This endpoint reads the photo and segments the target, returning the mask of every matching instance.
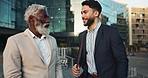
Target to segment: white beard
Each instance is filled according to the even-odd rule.
[[[44,27],[50,23],[47,23],[43,24],[38,21],[37,20],[35,25],[36,31],[37,31],[41,34],[44,35],[48,35],[50,32],[49,28]]]

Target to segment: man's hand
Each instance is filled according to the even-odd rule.
[[[80,67],[79,66],[78,67],[76,63],[72,68],[72,73],[75,77],[79,75],[80,71]]]

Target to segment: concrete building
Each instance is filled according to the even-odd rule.
[[[144,45],[148,44],[148,7],[140,7],[142,8],[136,7],[128,7],[127,12],[127,20],[128,20],[127,22],[129,26],[129,45]]]

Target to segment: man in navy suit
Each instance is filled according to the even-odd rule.
[[[84,23],[84,26],[88,26],[88,29],[85,31],[79,34],[80,44],[82,44],[82,46],[81,57],[77,59],[80,59],[80,61],[78,65],[78,68],[75,64],[72,68],[72,72],[74,76],[75,76],[79,75],[80,71],[80,67],[82,67],[83,71],[83,78],[127,78],[128,66],[128,61],[125,49],[125,45],[124,47],[122,36],[121,38],[119,31],[116,28],[109,26],[101,24],[100,19],[99,21],[99,16],[102,10],[102,8],[98,1],[86,1],[82,2],[82,9],[81,13],[82,15],[82,19]],[[80,55],[80,52],[79,53]]]

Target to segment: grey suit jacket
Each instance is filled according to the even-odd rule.
[[[12,36],[8,38],[6,46],[3,53],[3,61],[4,77],[7,78],[63,78],[62,73],[60,62],[59,56],[58,53],[56,39],[49,35],[46,36],[46,40],[49,42],[51,49],[51,56],[49,65],[47,65],[43,59],[43,58],[35,41],[27,30],[26,30],[22,33],[20,33],[16,35]]]

